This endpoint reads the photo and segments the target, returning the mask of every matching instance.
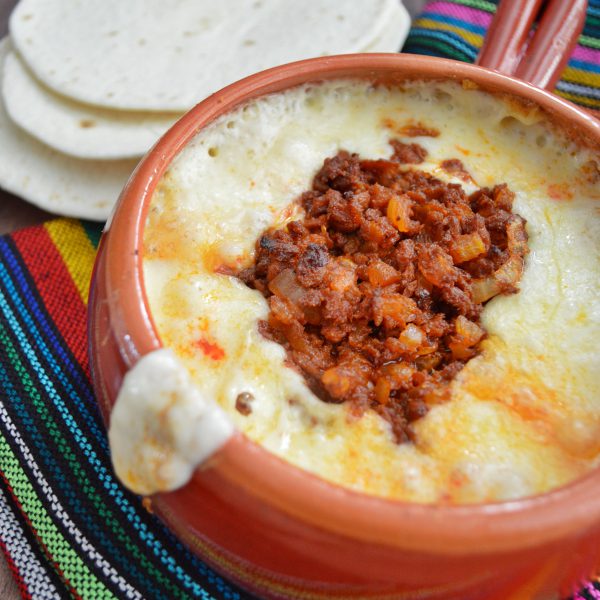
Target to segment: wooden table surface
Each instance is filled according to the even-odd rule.
[[[29,204],[15,196],[0,189],[0,235],[11,232],[26,226],[41,223],[55,216]],[[18,600],[21,596],[3,557],[0,554],[0,600]],[[6,36],[8,18],[13,7],[17,4],[17,0],[0,0],[0,38]],[[426,0],[404,0],[405,5],[411,13],[417,12]],[[0,528],[4,525],[0,522]]]

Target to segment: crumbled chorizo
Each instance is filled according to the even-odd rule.
[[[474,183],[474,181],[470,174],[466,169],[463,163],[458,159],[451,159],[447,160],[444,160],[440,165],[441,168],[448,173],[457,177],[461,179],[466,182]]]
[[[419,164],[424,162],[428,152],[421,146],[417,144],[405,144],[397,140],[392,140],[391,144],[394,150],[392,157],[392,160],[400,163],[411,164]]]
[[[420,122],[415,123],[411,122],[401,127],[398,131],[401,135],[409,137],[439,137],[440,133],[437,129],[427,126]]]
[[[314,178],[313,187],[298,199],[305,218],[265,232],[257,243],[255,265],[237,275],[268,298],[270,309],[269,319],[258,324],[262,334],[286,347],[289,363],[302,372],[310,388],[325,402],[348,403],[351,414],[358,416],[371,408],[388,420],[398,443],[415,439],[411,424],[426,414],[429,407],[448,399],[450,382],[469,359],[477,354],[485,332],[479,321],[483,302],[500,293],[515,293],[528,250],[524,219],[512,213],[513,194],[505,184],[478,190],[468,197],[460,185],[444,183],[427,172],[401,165],[422,163],[427,153],[421,146],[391,140],[394,154],[391,160],[363,160],[344,151],[327,160]],[[445,166],[458,167],[458,161],[450,161]]]
[[[236,398],[235,407],[238,412],[244,416],[249,416],[252,412],[252,404],[254,397],[251,393],[247,392],[241,392]]]

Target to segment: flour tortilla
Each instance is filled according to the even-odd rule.
[[[146,153],[159,137],[178,119],[181,114],[114,111],[81,104],[60,96],[38,82],[16,54],[12,51],[6,56],[2,86],[2,94],[5,106],[11,119],[30,134],[51,147],[66,154],[80,158],[97,159],[118,159],[139,157]]]
[[[17,127],[10,120],[0,99],[0,187],[23,198],[49,211],[64,215],[97,220],[106,220],[122,188],[136,164],[136,161],[94,161],[71,158],[57,152],[40,143]],[[0,40],[0,76],[2,76],[4,60],[9,51],[8,39]]]
[[[408,34],[410,27],[410,17],[406,9],[403,4],[398,3],[386,22],[383,30],[373,42],[359,51],[365,53],[380,52],[399,52]]]
[[[110,110],[80,103],[58,94],[38,82],[16,52],[11,51],[6,59],[2,84],[2,93],[8,114],[14,122],[34,137],[53,148],[73,157],[91,159],[117,159],[141,157],[176,120],[181,113],[158,113]],[[360,52],[382,52],[399,49],[406,36],[410,21],[403,4],[395,3],[378,36],[368,46],[361,48]]]
[[[242,77],[272,66],[307,57],[362,51],[379,37],[399,0],[312,0],[306,3],[295,0],[171,0],[89,0],[82,2],[63,0],[22,0],[11,15],[10,33],[17,50],[38,79],[57,92],[82,102],[117,109],[163,111],[185,111],[211,93]]]

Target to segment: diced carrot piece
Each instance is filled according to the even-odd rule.
[[[485,244],[479,233],[475,232],[470,234],[460,235],[452,242],[450,249],[450,253],[456,265],[473,259],[483,254],[487,251]]]
[[[326,370],[322,375],[321,380],[327,391],[334,399],[343,399],[351,390],[353,386],[353,378],[347,373],[343,367],[338,366]]]
[[[377,379],[375,387],[375,395],[376,399],[379,404],[384,405],[388,404],[390,398],[391,386],[390,382],[386,377],[381,377]]]
[[[405,195],[398,195],[400,196],[395,196],[389,201],[387,209],[387,218],[398,231],[402,232],[406,232],[410,231],[412,223],[410,217],[410,213],[411,201],[409,197]]]
[[[375,299],[373,305],[373,319],[376,326],[380,326],[384,319],[390,319],[401,327],[405,327],[408,322],[412,320],[420,312],[414,300],[400,294],[388,294]]]
[[[462,315],[459,315],[455,322],[455,327],[457,334],[461,336],[463,342],[468,346],[476,345],[484,335],[484,330],[475,323]]]
[[[373,260],[367,268],[367,275],[370,283],[375,287],[385,287],[401,280],[401,275],[395,268],[381,260]]]

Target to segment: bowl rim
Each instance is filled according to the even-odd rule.
[[[419,504],[371,496],[335,485],[288,463],[236,432],[229,442],[200,468],[215,470],[230,481],[262,499],[265,503],[314,526],[362,541],[415,550],[447,554],[486,553],[551,543],[600,523],[600,469],[596,469],[567,485],[542,494],[513,501],[462,505]],[[148,304],[143,283],[143,230],[152,193],[171,161],[198,131],[220,116],[253,99],[307,83],[336,79],[360,79],[394,84],[406,80],[433,80],[466,82],[488,92],[508,95],[540,107],[577,142],[598,148],[600,140],[600,123],[582,109],[569,102],[524,82],[488,69],[452,60],[405,54],[358,54],[315,58],[279,66],[243,79],[210,96],[190,110],[159,140],[138,165],[124,189],[106,228],[110,233],[106,242],[106,283],[117,337],[121,339],[125,362],[131,367],[144,354],[162,347]],[[168,502],[168,494],[160,494],[160,501]],[[197,468],[193,481],[199,477]]]

